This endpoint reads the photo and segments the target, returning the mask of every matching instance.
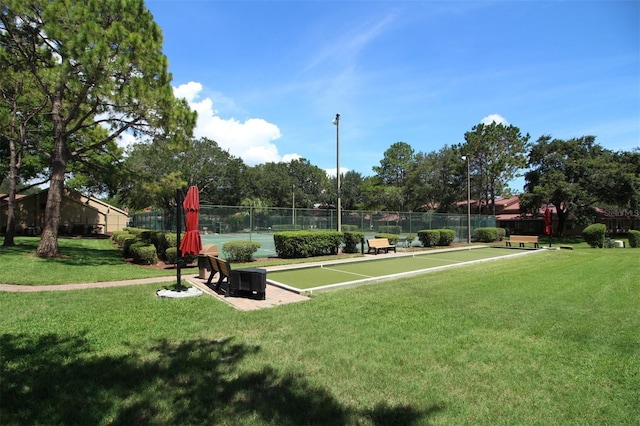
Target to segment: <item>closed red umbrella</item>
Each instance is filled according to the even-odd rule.
[[[190,254],[195,255],[199,254],[202,249],[202,243],[199,231],[199,213],[200,205],[198,188],[195,186],[191,186],[188,190],[187,194],[183,202],[183,207],[186,212],[186,227],[184,236],[180,244],[180,251],[183,256]]]
[[[551,209],[547,208],[546,209],[544,213],[545,227],[545,235],[549,235],[549,237],[552,233],[552,214]]]

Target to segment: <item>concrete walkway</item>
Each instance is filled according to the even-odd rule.
[[[181,278],[185,281],[201,290],[207,295],[211,296],[239,310],[246,311],[254,310],[272,307],[309,300],[310,298],[278,287],[267,284],[265,300],[259,300],[237,297],[224,297],[224,294],[219,294],[210,288],[206,286],[206,279],[201,279],[196,275],[183,273]],[[98,288],[103,288],[160,283],[176,283],[176,276],[167,276],[165,277],[160,277],[121,281],[67,284],[38,286],[20,285],[0,284],[0,291],[7,292],[18,292],[23,293],[80,290]]]

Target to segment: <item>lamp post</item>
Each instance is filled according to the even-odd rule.
[[[337,231],[341,233],[341,196],[340,173],[340,160],[339,137],[339,125],[340,115],[341,114],[337,113],[332,123],[336,126],[336,178],[337,200]]]
[[[462,160],[466,160],[467,164],[467,243],[470,244],[471,242],[471,223],[470,192],[470,155],[466,155],[461,157]]]

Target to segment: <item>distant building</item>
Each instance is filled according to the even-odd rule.
[[[507,229],[509,234],[533,235],[544,235],[545,224],[544,219],[544,212],[548,206],[544,205],[534,214],[520,212],[520,196],[495,199],[496,226]],[[625,211],[596,208],[597,217],[595,222],[605,224],[609,233],[623,233],[633,229],[640,229],[640,211]],[[576,224],[570,216],[565,223],[564,236],[580,235],[584,227]],[[555,205],[548,205],[552,212],[552,227],[555,233],[558,223],[557,211]],[[480,207],[477,200],[471,200],[471,213],[475,214],[481,206],[483,212],[488,210],[484,201]],[[466,200],[458,203],[461,208],[466,208]]]
[[[63,195],[60,214],[59,235],[68,235],[110,234],[114,231],[124,229],[129,221],[128,213],[93,197],[86,196],[75,190],[65,189]],[[44,225],[45,211],[48,188],[35,194],[24,196],[16,196],[15,222],[16,226],[16,235],[39,235]],[[7,214],[8,204],[6,195],[0,195],[0,233],[6,233]]]

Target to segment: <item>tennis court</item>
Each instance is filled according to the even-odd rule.
[[[339,263],[328,262],[323,264],[268,272],[267,281],[271,284],[289,289],[293,291],[309,293],[316,291],[344,286],[373,282],[413,275],[474,263],[494,260],[502,258],[525,255],[541,251],[539,250],[524,250],[484,247],[479,248],[449,249],[394,256],[379,255],[374,259],[347,261]]]

